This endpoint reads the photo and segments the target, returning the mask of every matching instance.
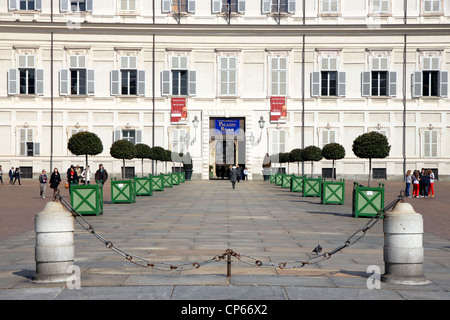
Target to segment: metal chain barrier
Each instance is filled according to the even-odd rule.
[[[161,271],[169,271],[176,270],[181,271],[199,268],[214,262],[227,261],[227,276],[231,276],[231,257],[235,258],[242,263],[254,266],[262,266],[273,267],[283,269],[300,268],[306,265],[311,265],[316,264],[323,260],[330,259],[333,255],[347,247],[353,245],[366,235],[366,232],[372,228],[385,214],[389,210],[393,208],[398,202],[403,202],[405,197],[403,189],[399,195],[390,203],[382,209],[367,222],[365,226],[354,233],[341,245],[330,251],[320,254],[319,253],[305,260],[300,260],[277,263],[271,262],[265,262],[249,255],[237,253],[230,249],[228,249],[223,253],[212,258],[201,262],[185,263],[176,265],[164,262],[153,262],[141,257],[129,254],[116,246],[112,242],[107,240],[95,231],[92,225],[80,214],[58,193],[56,197],[62,204],[65,208],[71,212],[75,219],[83,228],[94,236],[104,244],[106,248],[110,249],[123,257],[128,261],[142,267],[150,267],[153,269]]]

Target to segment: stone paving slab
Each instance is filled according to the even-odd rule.
[[[319,299],[324,300],[419,299],[448,300],[450,284],[450,241],[429,232],[424,234],[425,261],[423,274],[432,282],[424,286],[410,286],[381,283],[381,289],[368,290],[367,285],[369,274],[367,268],[374,265],[384,271],[382,222],[378,222],[358,243],[319,263],[298,268],[279,269],[273,266],[255,266],[253,260],[245,259],[250,265],[233,258],[231,278],[226,277],[226,262],[214,262],[196,269],[164,271],[136,266],[108,249],[99,241],[76,224],[75,239],[75,264],[81,268],[81,289],[68,289],[64,284],[37,284],[30,281],[35,272],[34,252],[35,232],[27,231],[0,241],[0,300],[30,299],[61,300],[117,299],[196,300],[273,300]],[[319,243],[327,252],[340,245],[354,232],[365,225],[369,218],[351,218],[351,205],[321,205],[318,198],[305,198],[265,182],[240,182],[234,191],[227,181],[191,181],[148,197],[138,197],[134,204],[110,204],[106,199],[103,216],[85,216],[96,231],[125,251],[153,262],[164,262],[175,265],[209,260],[231,248],[235,252],[273,263],[303,260],[313,255],[312,250]]]

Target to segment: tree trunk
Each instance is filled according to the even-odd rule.
[[[369,172],[368,183],[368,187],[370,187],[371,171],[372,171],[371,158],[369,158]]]
[[[143,164],[143,157],[141,160],[142,175],[142,177],[144,177],[144,173]]]
[[[86,170],[87,170],[88,164],[88,154],[85,155],[86,159],[86,164],[84,169],[86,173],[86,175],[88,174]],[[87,176],[85,176],[84,179],[84,185],[88,184],[87,183]]]
[[[335,161],[333,158],[332,163],[332,180],[336,180],[336,178],[334,174]]]
[[[122,176],[123,181],[125,178],[125,159],[123,159],[123,163]]]
[[[313,161],[311,161],[311,178],[313,178]]]

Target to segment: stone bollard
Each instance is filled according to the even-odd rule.
[[[415,212],[410,203],[398,203],[391,212],[387,213],[383,219],[384,239],[384,251],[385,273],[381,279],[382,281],[399,284],[412,285],[421,285],[431,283],[423,275],[424,250],[423,247],[423,219],[421,214]]]
[[[60,202],[48,202],[42,212],[36,214],[35,228],[36,236],[35,258],[36,264],[36,273],[31,281],[36,282],[49,283],[58,282],[66,282],[71,275],[68,271],[69,266],[73,266],[74,260],[74,217]]]

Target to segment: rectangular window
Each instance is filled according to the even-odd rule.
[[[389,13],[390,11],[390,0],[372,0],[372,13]]]
[[[86,10],[86,0],[70,0],[70,7],[72,12],[85,12]]]
[[[35,69],[19,69],[20,79],[20,94],[35,94]]]
[[[282,153],[286,152],[286,131],[284,130],[280,130],[278,131],[273,131],[272,134],[272,154],[275,154]]]
[[[86,95],[87,78],[86,65],[86,56],[82,55],[73,55],[69,57],[70,71],[70,95]]]
[[[272,0],[271,5],[271,12],[275,13],[278,12],[288,12],[288,0]]]
[[[271,96],[287,96],[287,58],[283,57],[273,57],[269,60],[271,61],[270,65],[271,85]]]
[[[423,96],[438,96],[438,79],[439,71],[423,71]]]
[[[186,70],[172,70],[172,95],[188,95],[188,71]]]
[[[336,96],[337,94],[337,72],[335,71],[322,71],[321,74],[321,95],[324,96]]]
[[[120,10],[123,11],[136,11],[137,7],[136,2],[138,1],[136,0],[120,0]]]
[[[188,0],[172,0],[172,12],[188,12]]]
[[[337,14],[339,11],[339,0],[321,0],[321,12],[325,14]]]
[[[426,158],[437,158],[438,156],[438,131],[436,130],[424,130],[423,133],[423,157]]]
[[[19,6],[20,10],[35,10],[35,1],[33,0],[20,0],[20,2]]]
[[[237,96],[237,57],[221,57],[219,65],[220,69],[219,73],[220,81],[219,79],[220,85],[220,96]]]
[[[134,144],[136,144],[136,130],[122,130],[122,139],[125,140],[132,142]]]
[[[34,149],[33,132],[34,130],[30,128],[21,128],[20,131],[20,155],[23,156],[34,156]]]
[[[121,70],[121,94],[124,95],[136,95],[137,93],[137,70]]]
[[[335,143],[336,141],[336,131],[334,130],[323,130],[322,133],[322,148],[326,145],[331,143]]]
[[[441,1],[443,0],[423,0],[423,13],[441,13]]]
[[[172,150],[170,151],[177,153],[181,153],[186,154],[186,135],[187,131],[183,129],[174,129],[172,132]]]
[[[387,96],[387,78],[388,72],[386,71],[372,71],[372,92],[371,90],[372,96]]]

